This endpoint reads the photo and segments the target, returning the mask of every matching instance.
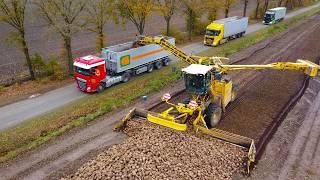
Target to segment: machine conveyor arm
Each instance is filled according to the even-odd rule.
[[[243,70],[262,70],[267,69],[286,70],[300,71],[312,77],[317,76],[320,66],[312,62],[306,60],[302,60],[298,59],[296,63],[288,62],[279,62],[263,65],[234,65],[218,64],[214,65],[214,69],[219,72],[223,73],[228,71]]]

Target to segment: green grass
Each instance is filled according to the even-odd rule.
[[[318,7],[306,12],[301,14],[290,19],[271,26],[267,28],[248,35],[242,38],[240,38],[236,40],[231,41],[223,45],[219,46],[215,48],[210,48],[210,49],[199,54],[199,55],[206,56],[218,56],[227,57],[241,50],[251,46],[255,44],[271,37],[275,35],[285,31],[289,26],[307,17],[319,12],[320,8]]]
[[[139,76],[126,83],[120,84],[112,87],[99,94],[93,94],[88,96],[50,113],[41,116],[21,124],[19,126],[0,132],[0,162],[4,162],[15,157],[21,153],[34,148],[63,133],[70,129],[87,123],[102,115],[115,109],[121,107],[128,105],[134,100],[143,95],[161,90],[165,86],[175,81],[180,77],[178,73],[172,71],[172,66],[166,67],[149,74],[143,74],[143,76]],[[179,64],[175,64],[175,66],[179,66]]]
[[[139,76],[126,83],[117,85],[107,89],[103,93],[91,95],[74,102],[53,112],[44,115],[23,123],[16,127],[0,132],[0,162],[5,162],[16,157],[18,155],[22,153],[35,148],[73,128],[79,126],[81,126],[115,109],[129,105],[134,100],[143,95],[161,90],[165,86],[177,80],[179,76],[178,74],[171,71],[171,67],[164,67],[162,69],[149,74],[144,74],[143,76]],[[320,8],[316,8],[305,13],[288,20],[255,33],[231,42],[216,48],[212,48],[205,52],[201,53],[201,55],[213,56],[227,56],[239,51],[240,50],[270,37],[287,29],[288,26],[306,17],[314,14],[320,11]],[[175,65],[180,66],[180,63]]]

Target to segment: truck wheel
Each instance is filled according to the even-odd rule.
[[[129,81],[131,77],[131,73],[127,71],[128,72],[125,72],[122,76],[122,82],[128,82]]]
[[[153,71],[154,67],[154,65],[153,64],[149,64],[147,67],[147,72],[150,73]]]
[[[160,61],[156,61],[155,64],[155,68],[157,69],[161,69],[162,67],[162,62]]]
[[[101,82],[97,88],[97,92],[99,93],[103,91],[104,91],[105,87],[106,86],[102,83]]]
[[[221,107],[216,104],[213,103],[209,104],[209,105],[205,111],[205,120],[208,127],[211,128],[215,126],[220,122],[222,115],[222,111]]]
[[[166,66],[170,65],[169,64],[169,59],[167,58],[166,57],[163,61],[163,65]]]

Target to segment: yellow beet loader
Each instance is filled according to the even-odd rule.
[[[219,122],[228,104],[235,100],[237,92],[237,88],[233,83],[231,78],[226,73],[230,71],[241,70],[261,70],[268,69],[289,70],[300,71],[312,77],[317,76],[320,66],[307,60],[297,60],[297,62],[280,62],[263,65],[230,65],[222,63],[228,58],[218,57],[209,57],[189,56],[175,46],[171,44],[161,37],[141,37],[138,43],[143,44],[158,44],[164,49],[171,53],[179,59],[190,65],[182,70],[184,78],[186,91],[191,94],[192,98],[177,104],[170,103],[171,95],[166,93],[161,99],[171,107],[160,113],[152,112],[140,109],[132,109],[114,128],[114,130],[121,130],[132,117],[137,116],[146,118],[150,122],[181,131],[185,131],[191,129],[234,144],[247,148],[248,152],[248,160],[247,165],[249,174],[249,165],[255,161],[255,144],[253,139],[214,128]]]

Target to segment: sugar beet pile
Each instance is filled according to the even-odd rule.
[[[122,144],[116,145],[98,155],[97,157],[83,165],[76,173],[68,176],[67,179],[231,179],[234,173],[242,173],[244,170],[244,160],[246,153],[242,148],[208,137],[198,137],[191,133],[180,132],[166,128],[147,122],[129,121],[128,126],[124,132],[129,136]]]

